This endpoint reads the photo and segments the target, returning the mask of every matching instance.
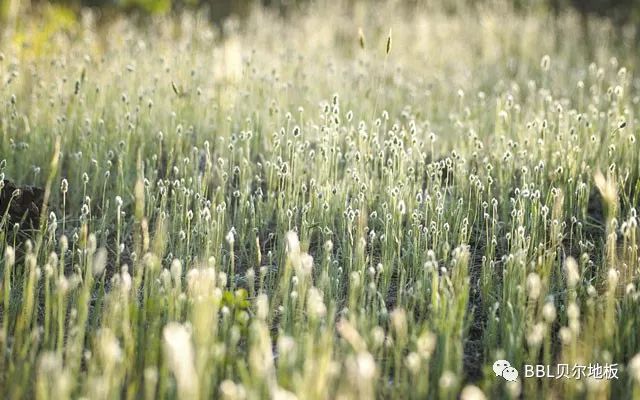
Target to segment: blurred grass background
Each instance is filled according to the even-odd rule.
[[[0,0],[0,20],[4,28],[19,25],[23,14],[44,14],[50,19],[63,21],[58,25],[67,26],[70,21],[77,21],[77,17],[82,10],[89,8],[95,10],[99,20],[106,20],[122,13],[140,16],[149,16],[180,12],[189,9],[207,8],[211,22],[218,23],[230,17],[242,18],[248,15],[252,7],[264,7],[276,10],[282,15],[286,15],[293,9],[304,8],[310,0],[55,0],[51,1],[33,0]],[[520,13],[537,13],[558,15],[564,12],[577,12],[586,28],[592,18],[604,18],[609,20],[617,33],[623,38],[631,32],[634,39],[640,38],[640,2],[635,0],[509,0],[514,10]],[[445,7],[447,12],[451,13],[492,3],[492,0],[453,0],[446,2],[435,2]],[[396,2],[405,7],[427,7],[434,2],[429,0],[401,0]],[[347,3],[356,4],[356,0],[348,0]],[[332,6],[330,0],[326,6]]]
[[[300,358],[277,357],[279,387],[307,394],[311,381],[319,389],[315,398],[329,398],[333,391],[376,390],[380,397],[420,398],[424,392],[457,399],[460,383],[475,382],[493,399],[508,393],[520,399],[520,388],[505,387],[490,374],[492,360],[505,357],[519,366],[532,360],[581,362],[611,360],[630,366],[618,385],[590,386],[589,398],[620,398],[640,389],[638,343],[638,268],[635,230],[621,231],[621,256],[615,252],[614,216],[638,223],[626,210],[638,204],[638,152],[634,148],[640,83],[631,79],[637,67],[638,10],[634,2],[486,1],[375,2],[351,1],[82,2],[3,1],[2,50],[7,53],[3,142],[7,176],[19,183],[52,185],[50,236],[13,281],[7,267],[4,334],[0,387],[8,381],[15,399],[31,392],[38,373],[42,398],[57,398],[42,377],[66,375],[73,393],[92,393],[103,387],[137,398],[144,383],[160,393],[174,393],[167,364],[159,358],[163,341],[185,345],[185,329],[167,322],[194,323],[197,345],[203,394],[233,391],[237,381],[255,393],[264,393],[274,368],[260,381],[234,360],[270,360],[277,332],[282,347],[301,344]],[[273,242],[297,226],[324,273],[315,280],[326,295],[327,306],[310,295],[313,313],[327,315],[327,325],[307,324],[302,307],[289,292],[288,241],[300,246],[297,236]],[[188,318],[183,315],[183,272],[212,255],[212,264],[231,278],[218,281],[221,299],[208,297]],[[57,272],[47,266],[59,233],[84,249],[104,246],[112,264],[99,267],[121,278],[123,291],[105,290],[106,275],[94,286],[91,258],[61,249]],[[529,398],[568,398],[584,388],[562,382],[550,389],[530,380],[522,390]],[[267,309],[276,310],[269,319],[249,319],[248,302],[258,302],[251,284],[257,273],[264,277]],[[40,330],[37,305],[36,264],[57,299],[43,308],[44,329]],[[142,226],[167,214],[167,232],[151,224],[154,252],[142,260]],[[597,190],[608,195],[607,221],[591,183],[596,166],[620,168],[617,177],[596,175]],[[564,250],[580,259],[583,278],[562,279]],[[211,334],[218,305],[234,312],[217,334]],[[60,136],[60,186],[49,158]],[[365,332],[376,353],[363,352],[359,332]],[[334,327],[346,303],[354,318]],[[84,349],[98,355],[85,371]],[[439,271],[439,261],[453,267],[451,276]],[[71,309],[80,310],[78,320],[64,320]],[[166,195],[169,178],[180,195]],[[560,221],[567,224],[568,241],[562,241]],[[336,330],[355,344],[334,340]],[[621,190],[619,215],[615,210],[616,189]],[[248,290],[235,294],[236,284],[247,282]],[[145,303],[136,301],[139,288],[148,295]],[[513,208],[509,199],[527,191]],[[455,183],[441,179],[445,167]],[[482,214],[495,201],[493,217]],[[264,189],[265,201],[251,197]]]

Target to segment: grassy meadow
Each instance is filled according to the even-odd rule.
[[[4,214],[0,223],[0,388],[4,399],[171,399],[500,399],[640,399],[640,268],[637,213],[640,196],[639,128],[640,80],[633,75],[640,63],[634,43],[605,21],[593,20],[586,36],[579,18],[568,11],[555,18],[544,12],[518,13],[500,1],[474,9],[451,10],[438,2],[414,7],[395,2],[314,3],[284,17],[257,8],[246,19],[213,26],[201,12],[139,19],[118,17],[100,25],[89,11],[74,19],[53,7],[26,17],[6,31],[0,45],[0,175],[18,185],[32,185],[44,190],[36,224]],[[618,379],[524,379],[524,364],[618,364]],[[521,374],[513,383],[495,376],[491,366],[496,359],[507,359]],[[21,189],[4,195],[17,200]]]

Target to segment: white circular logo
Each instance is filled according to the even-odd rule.
[[[511,366],[509,361],[505,360],[496,360],[493,365],[493,370],[496,376],[501,376],[506,380],[511,382],[517,380],[518,376],[518,372],[515,368]]]

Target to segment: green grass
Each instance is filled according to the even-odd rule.
[[[146,20],[141,26],[123,18],[97,27],[88,15],[71,31],[61,31],[34,45],[37,29],[24,24],[0,45],[0,170],[7,179],[46,188],[47,204],[39,230],[28,239],[4,218],[0,235],[0,388],[8,398],[294,398],[306,399],[349,398],[629,398],[640,396],[640,308],[637,212],[640,180],[637,116],[640,90],[632,44],[613,40],[611,26],[597,20],[591,25],[593,46],[587,49],[577,17],[563,14],[556,25],[546,14],[520,15],[501,5],[449,14],[437,6],[415,10],[384,4],[355,3],[352,7],[313,6],[283,20],[258,9],[239,26],[227,22],[222,36],[201,14]],[[523,380],[523,364],[586,364],[619,364],[619,380]],[[522,378],[511,384],[494,375],[491,364],[503,357],[519,370]]]

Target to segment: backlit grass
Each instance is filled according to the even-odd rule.
[[[39,24],[27,25],[0,46],[0,172],[12,181],[44,187],[47,203],[37,231],[2,220],[0,238],[0,389],[10,398],[275,398],[279,399],[372,398],[632,398],[640,395],[640,314],[637,210],[640,180],[637,122],[640,83],[633,74],[637,64],[628,44],[613,41],[610,26],[598,21],[591,25],[593,42],[585,44],[577,17],[563,14],[556,25],[545,14],[519,15],[500,5],[450,14],[436,6],[411,9],[395,5],[356,3],[351,6],[312,6],[283,20],[258,9],[243,23],[226,22],[222,35],[199,14],[146,20],[141,25],[122,18],[98,27],[87,13],[76,28],[54,34],[36,50],[30,44]],[[586,364],[618,363],[619,380],[523,380],[523,364]],[[522,377],[510,384],[491,371],[495,359],[508,359]]]

